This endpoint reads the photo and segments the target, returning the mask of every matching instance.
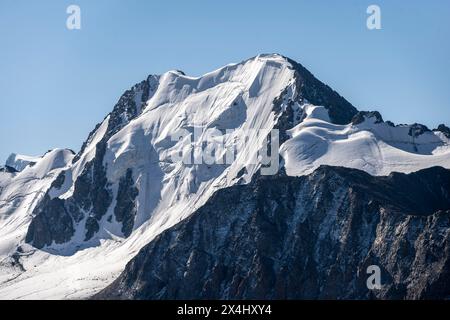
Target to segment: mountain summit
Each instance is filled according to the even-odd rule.
[[[242,62],[228,65],[199,77],[190,77],[179,71],[170,71],[161,75],[152,75],[125,92],[109,114],[94,128],[76,156],[67,150],[54,150],[28,164],[14,167],[18,172],[0,171],[0,298],[86,298],[112,282],[139,251],[164,231],[185,220],[210,200],[217,191],[251,183],[260,177],[265,165],[255,161],[271,139],[273,130],[279,130],[279,148],[269,142],[269,148],[280,168],[274,175],[278,177],[299,177],[311,175],[322,165],[344,167],[361,170],[373,176],[386,176],[394,172],[409,173],[434,166],[450,168],[450,139],[444,129],[426,130],[418,125],[395,125],[384,121],[379,113],[359,111],[344,98],[316,78],[300,64],[281,55],[271,54],[257,56]],[[220,138],[224,149],[213,154],[225,158],[228,150],[235,150],[232,161],[220,162],[195,161],[195,154],[186,161],[173,161],[189,147],[196,150]],[[241,137],[246,137],[247,143],[237,146]],[[212,137],[208,132],[222,133]]]

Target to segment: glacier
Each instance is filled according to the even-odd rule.
[[[278,54],[263,54],[242,62],[228,65],[199,77],[190,77],[179,71],[170,71],[161,75],[152,75],[125,92],[112,111],[90,134],[77,155],[67,149],[55,149],[40,158],[19,157],[24,161],[14,161],[16,173],[0,169],[0,299],[80,299],[89,297],[115,280],[130,259],[159,234],[188,217],[208,201],[217,190],[248,183],[259,173],[262,166],[248,162],[262,149],[267,137],[255,134],[230,164],[187,164],[172,161],[172,155],[182,152],[183,141],[173,141],[172,135],[182,129],[192,133],[196,128],[225,130],[232,129],[232,133],[224,137],[226,145],[233,145],[238,137],[254,130],[280,130],[280,169],[288,176],[308,175],[322,165],[341,166],[363,170],[372,175],[384,176],[394,172],[407,173],[434,166],[450,167],[450,136],[445,125],[433,131],[418,125],[396,125],[382,120],[376,113],[360,112],[336,92],[318,80],[300,64]],[[202,145],[208,138],[205,134],[193,143]]]

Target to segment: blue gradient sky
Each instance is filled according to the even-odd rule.
[[[440,123],[450,124],[450,0],[420,1],[374,1],[354,0],[332,1],[230,1],[184,0],[180,1],[108,0],[50,0],[44,1],[0,0],[0,164],[11,152],[38,155],[54,147],[69,147],[77,151],[92,128],[110,111],[122,92],[151,73],[162,73],[171,69],[179,69],[190,75],[199,75],[228,63],[237,62],[258,54],[277,52],[299,61],[321,80],[328,84],[360,109],[380,110],[385,119],[400,123],[420,122],[434,128]],[[382,31],[370,31],[366,29],[366,6],[376,3],[382,10]],[[71,4],[78,4],[82,11],[82,31],[70,31],[66,29],[66,7]]]

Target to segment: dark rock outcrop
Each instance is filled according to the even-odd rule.
[[[411,125],[410,124],[410,128],[408,134],[413,137],[415,138],[426,132],[430,132],[430,129],[424,125],[416,123],[415,123]]]
[[[375,119],[374,123],[379,124],[377,123],[382,123],[384,122],[382,117],[380,113],[377,111],[359,111],[352,119],[352,124],[355,125],[359,124],[365,121],[366,119],[371,118],[375,118]]]
[[[51,245],[52,243],[61,244],[69,241],[75,231],[72,218],[65,208],[64,201],[58,198],[52,199],[46,194],[43,201],[29,227],[25,240],[26,242],[30,243],[32,242],[35,247],[40,248]]]
[[[105,138],[109,138],[116,133],[132,120],[139,116],[143,109],[145,104],[154,93],[158,86],[158,77],[150,74],[147,79],[135,85],[121,96],[109,116],[107,131],[106,130]],[[79,160],[88,144],[91,143],[94,135],[102,123],[98,123],[94,129],[89,134],[81,149],[73,159],[72,164]],[[140,105],[136,105],[136,101],[140,101]]]
[[[33,219],[27,232],[26,238],[26,242],[31,244],[37,248],[41,248],[45,246],[51,245],[53,241],[58,244],[67,242],[71,239],[75,232],[75,225],[86,219],[85,226],[86,230],[85,235],[85,241],[90,240],[99,229],[98,223],[103,217],[112,201],[112,195],[106,177],[106,169],[103,164],[103,160],[106,147],[106,142],[103,140],[96,145],[96,156],[91,162],[87,163],[83,171],[78,178],[75,183],[73,195],[67,199],[51,198],[49,190],[45,196],[45,201],[41,201],[35,208],[33,212]],[[55,180],[52,184],[52,188],[59,189],[64,182],[65,174],[63,171]],[[85,217],[84,212],[90,212],[89,217]],[[96,224],[91,220],[95,218]]]
[[[434,131],[439,131],[443,133],[446,137],[450,139],[450,128],[444,125],[445,124],[440,124],[437,129],[434,129]]]
[[[15,173],[20,172],[18,171],[14,168],[7,165],[3,166],[5,167],[0,167],[0,172],[13,173]]]
[[[319,80],[310,72],[299,63],[287,58],[294,68],[295,72],[295,76],[297,83],[298,96],[297,99],[303,102],[308,102],[318,106],[324,106],[328,111],[331,121],[336,124],[346,124],[350,123],[354,115],[357,114],[358,110],[344,98],[328,86]]]
[[[93,298],[100,299],[398,299],[448,298],[450,294],[450,184],[450,171],[439,167],[435,167],[407,175],[396,173],[386,177],[374,177],[359,170],[323,166],[310,175],[302,177],[272,176],[261,176],[250,183],[220,190],[201,208],[188,218],[159,235],[132,259],[118,279]],[[381,270],[382,289],[368,290],[366,283],[368,276],[366,268],[376,264]]]
[[[131,169],[128,169],[124,177],[120,180],[118,189],[117,198],[117,203],[114,210],[114,213],[117,221],[122,223],[122,231],[124,236],[128,237],[131,233],[133,229],[136,212],[136,207],[135,200],[138,194],[138,189],[135,187]]]

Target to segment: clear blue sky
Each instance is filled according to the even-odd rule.
[[[110,111],[122,92],[152,73],[157,74],[172,69],[180,69],[190,75],[199,75],[228,63],[237,62],[261,53],[277,52],[299,61],[320,79],[328,84],[360,109],[375,109],[381,112],[386,120],[404,123],[421,122],[432,128],[443,122],[450,125],[450,0],[418,1],[389,0],[385,1],[344,0],[340,1],[244,1],[182,0],[178,1],[114,0],[50,0],[44,1],[0,0],[0,164],[11,152],[38,155],[51,148],[66,147],[78,150],[92,128]],[[71,4],[80,5],[82,13],[82,29],[77,31],[66,30],[66,7]],[[366,7],[371,4],[378,4],[382,11],[382,30],[370,31],[366,28]]]

